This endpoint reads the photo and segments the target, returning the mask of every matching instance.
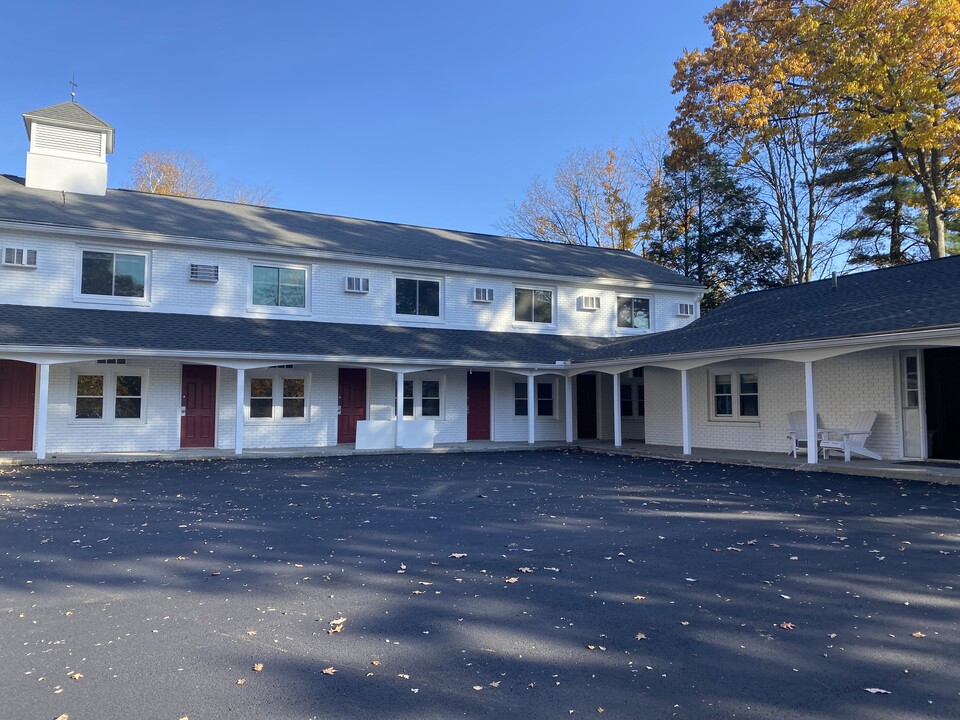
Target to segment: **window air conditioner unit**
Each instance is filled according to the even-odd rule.
[[[217,283],[219,279],[219,266],[208,264],[190,264],[190,281]]]
[[[350,293],[369,293],[369,278],[351,276],[345,277],[344,291]]]
[[[30,268],[36,268],[37,264],[37,251],[33,249],[10,247],[5,247],[3,257],[3,265]]]
[[[682,317],[693,317],[695,313],[695,305],[692,303],[677,303],[677,316]]]
[[[486,288],[476,287],[474,290],[474,302],[479,303],[489,303],[493,302],[493,288]]]
[[[585,295],[579,297],[579,309],[593,311],[600,309],[600,296],[591,296]]]

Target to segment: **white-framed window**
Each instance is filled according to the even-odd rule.
[[[249,377],[247,385],[248,409],[248,419],[262,421],[303,420],[307,419],[308,409],[306,403],[308,384],[308,373],[300,372],[293,368],[257,370]]]
[[[641,297],[617,297],[617,329],[636,329],[647,330],[651,329],[651,302],[649,298]]]
[[[549,288],[527,287],[515,287],[514,291],[515,301],[515,322],[553,324],[554,310],[554,290]]]
[[[620,374],[620,410],[622,418],[642,418],[645,414],[645,394],[643,368],[637,368]]]
[[[248,295],[249,309],[255,311],[302,314],[309,311],[309,298],[310,278],[309,267],[302,265],[277,264],[269,262],[251,261],[249,267],[249,291]]]
[[[416,316],[430,318],[437,318],[441,317],[442,297],[442,284],[438,278],[409,277],[396,277],[395,282],[395,315]]]
[[[145,301],[148,297],[149,273],[149,254],[138,252],[119,252],[111,249],[99,248],[80,248],[78,259],[78,272],[76,294],[78,299],[114,302],[130,302]]]
[[[116,368],[77,369],[72,376],[73,419],[80,421],[130,421],[141,422],[145,421],[145,402],[146,372],[121,366]]]
[[[727,372],[715,372],[710,374],[711,390],[711,419],[724,420],[759,421],[759,382],[758,373],[754,371],[731,371]]]
[[[538,417],[556,417],[556,384],[550,380],[539,380],[534,382],[535,390],[535,412]],[[514,386],[514,416],[528,416],[528,386],[526,381],[515,381]]]
[[[403,418],[408,419],[422,418],[443,419],[443,378],[419,378],[414,380],[404,380],[403,389]]]

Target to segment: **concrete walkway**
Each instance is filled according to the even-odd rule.
[[[815,465],[808,464],[803,457],[793,458],[791,454],[702,448],[694,448],[691,456],[684,455],[680,446],[648,445],[642,442],[626,441],[621,448],[615,448],[610,441],[585,441],[572,444],[544,440],[531,445],[525,442],[472,441],[468,443],[439,444],[431,449],[356,450],[352,444],[318,447],[262,449],[246,449],[241,457],[249,459],[329,457],[364,455],[404,455],[493,452],[537,450],[570,450],[697,463],[715,463],[807,472],[826,472],[857,476],[879,477],[889,479],[926,481],[941,484],[960,484],[960,461],[880,461],[855,459],[848,463],[839,458],[822,459]],[[194,448],[171,451],[116,453],[60,453],[51,455],[41,462],[30,452],[0,454],[0,466],[76,464],[111,462],[146,462],[239,459],[234,453],[216,448]]]

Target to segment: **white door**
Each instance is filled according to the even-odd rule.
[[[921,405],[921,393],[920,352],[916,350],[901,351],[900,363],[901,379],[901,395],[903,442],[903,452],[905,458],[923,458],[923,421]]]

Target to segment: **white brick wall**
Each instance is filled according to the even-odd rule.
[[[526,376],[503,372],[495,372],[493,379],[493,441],[526,441],[528,437],[528,416],[515,416],[515,383],[526,383]],[[564,381],[562,377],[555,375],[545,375],[535,378],[535,382],[551,381],[554,385],[554,417],[535,417],[534,433],[536,441],[563,441],[565,437],[565,425],[563,417],[565,404]]]
[[[803,367],[801,363],[765,360],[755,360],[715,364],[689,371],[691,406],[691,439],[694,447],[737,449],[770,452],[787,452],[787,412],[805,409]],[[866,445],[886,459],[901,458],[901,427],[896,388],[897,359],[896,350],[874,350],[836,357],[814,363],[818,415],[822,427],[848,427],[857,411],[873,410],[878,412],[878,417]],[[646,367],[646,440],[649,444],[681,445],[679,371]],[[709,373],[729,370],[754,371],[759,373],[760,403],[759,422],[710,421]]]
[[[544,332],[577,335],[612,336],[641,333],[616,328],[616,304],[618,295],[651,298],[652,331],[675,329],[691,321],[676,316],[677,302],[696,302],[695,292],[660,290],[653,292],[639,285],[593,286],[551,281],[534,282],[478,273],[423,274],[419,276],[439,279],[442,287],[441,317],[437,320],[395,315],[394,285],[396,276],[418,276],[414,270],[343,261],[302,262],[264,252],[219,251],[169,244],[139,245],[117,242],[83,242],[71,237],[35,237],[5,233],[0,236],[0,246],[24,246],[38,250],[38,267],[34,270],[0,267],[0,303],[239,316],[256,316],[367,324],[395,324],[540,333]],[[148,252],[148,286],[145,300],[79,297],[79,256],[83,249]],[[303,264],[309,268],[310,285],[306,310],[300,312],[253,307],[249,305],[250,268],[252,263]],[[514,322],[514,288],[539,285],[554,290],[554,324]],[[220,278],[218,283],[189,281],[190,263],[219,265]],[[345,276],[369,277],[369,294],[344,293]],[[577,300],[582,295],[600,296],[600,310],[579,310]],[[493,288],[493,303],[473,303],[474,287]]]
[[[171,361],[132,361],[126,365],[106,365],[93,363],[51,366],[50,377],[47,435],[47,452],[116,452],[172,450],[179,448],[180,363]],[[144,378],[142,412],[143,418],[139,420],[115,420],[111,407],[105,402],[103,419],[75,419],[76,374],[100,374],[105,376],[108,385],[114,375],[140,375]]]

